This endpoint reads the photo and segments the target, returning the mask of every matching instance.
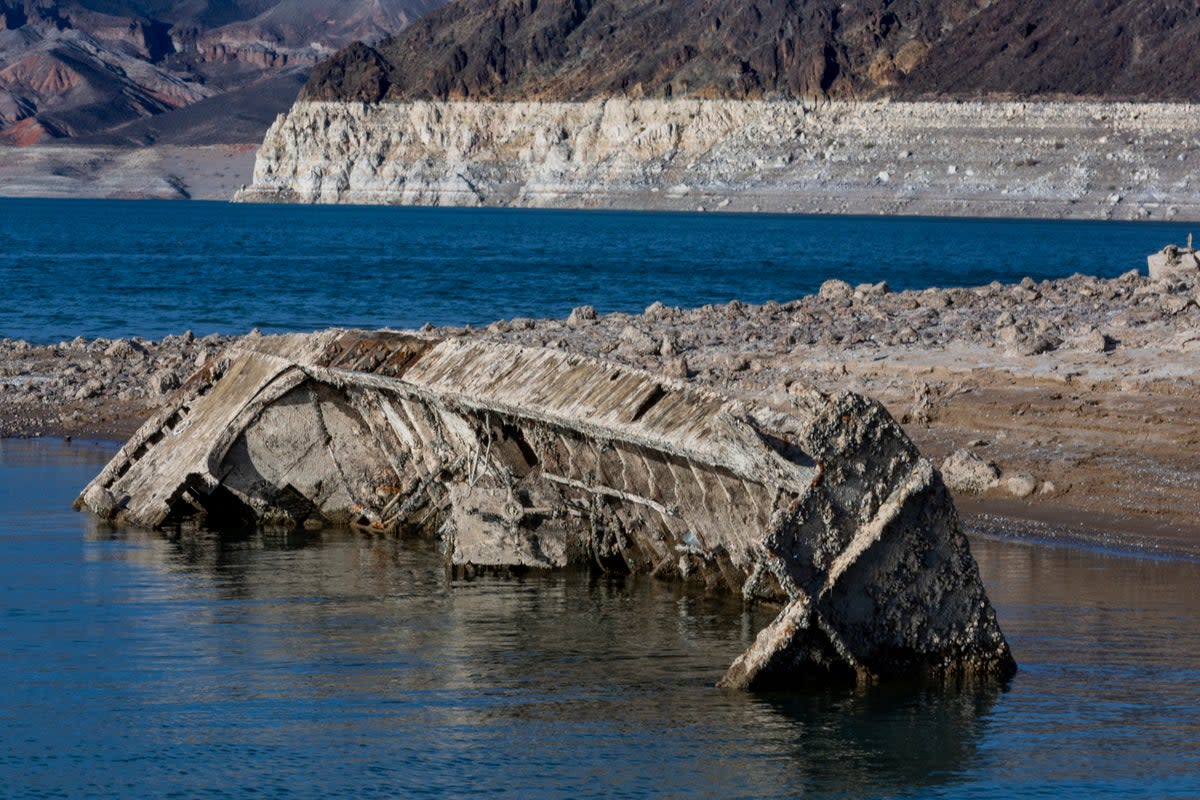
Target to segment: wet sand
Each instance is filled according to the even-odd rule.
[[[1132,272],[1112,281],[1080,276],[1048,282],[892,293],[883,285],[854,287],[829,281],[819,294],[782,304],[709,306],[687,310],[653,305],[640,315],[597,315],[583,307],[564,320],[506,320],[480,330],[449,328],[429,332],[568,349],[614,360],[738,396],[770,398],[797,381],[827,392],[849,389],[880,399],[936,465],[963,449],[995,468],[982,491],[954,490],[959,507],[973,530],[1200,558],[1200,276],[1185,275],[1158,282]],[[157,341],[79,339],[46,347],[0,339],[0,436],[64,435],[124,439],[177,384],[230,340],[186,334]],[[956,470],[946,469],[947,481],[954,487]]]

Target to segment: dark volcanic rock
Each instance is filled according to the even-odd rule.
[[[634,97],[787,98],[896,96],[934,98],[988,94],[1193,99],[1200,84],[1200,57],[1194,43],[1200,33],[1200,12],[1194,2],[1169,0],[758,0],[459,0],[431,13],[372,52],[349,48],[313,76],[301,97],[309,99],[369,99],[578,100],[617,95]]]
[[[360,42],[355,42],[339,53],[337,58],[331,59],[317,66],[312,73],[310,98],[315,100],[377,102],[385,97],[390,87],[388,62],[376,50]]]
[[[1196,100],[1200,95],[1200,6],[1193,0],[1001,0],[950,32],[912,73],[904,94],[968,96],[991,95],[1058,95],[1134,99]]]
[[[388,99],[582,99],[610,94],[656,97],[854,96],[892,85],[916,61],[942,29],[965,17],[979,4],[976,0],[861,0],[845,4],[837,0],[679,0],[669,3],[645,0],[461,0],[429,14],[404,33],[378,47],[390,66]],[[351,63],[344,71],[330,70],[314,76],[303,96],[312,99],[369,94],[374,87],[336,81],[339,75],[351,79],[360,74],[349,67],[363,55],[356,49],[337,56]]]

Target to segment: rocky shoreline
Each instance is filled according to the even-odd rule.
[[[817,295],[758,306],[737,303],[686,310],[653,304],[642,314],[599,314],[584,306],[562,320],[501,320],[482,330],[428,328],[429,332],[549,347],[595,355],[739,396],[770,398],[796,381],[826,391],[849,388],[881,400],[929,458],[938,464],[974,526],[1200,558],[1200,364],[1200,274],[1184,272],[1153,280],[1134,271],[1112,280],[1078,276],[1051,281],[892,293],[885,284],[857,286],[830,280]],[[113,438],[127,437],[181,380],[232,340],[186,333],[158,341],[82,339],[50,345],[0,339],[0,436],[62,435]]]

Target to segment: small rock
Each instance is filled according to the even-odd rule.
[[[1109,352],[1115,348],[1115,340],[1096,329],[1093,329],[1075,341],[1075,349],[1079,350],[1083,352],[1100,354]]]
[[[1037,490],[1038,482],[1036,478],[1027,472],[1018,472],[1005,475],[1002,484],[1005,491],[1017,498],[1026,498],[1030,496]]]
[[[663,320],[672,317],[672,311],[660,301],[655,301],[645,308],[643,315],[644,317],[651,320]]]
[[[739,372],[747,370],[750,366],[750,362],[745,356],[734,354],[729,354],[720,359],[720,363],[722,363],[728,372]]]
[[[578,327],[597,319],[597,313],[595,307],[591,305],[577,306],[572,310],[567,318],[567,324],[571,327]]]
[[[104,393],[104,385],[100,380],[93,378],[84,383],[75,394],[74,399],[79,400],[89,399],[100,395]]]
[[[1018,327],[1012,324],[998,328],[996,332],[996,337],[999,342],[1008,348],[1015,349],[1022,337],[1022,333]]]
[[[525,317],[515,317],[509,322],[511,329],[517,331],[534,329],[534,322],[532,319]]]
[[[162,370],[151,376],[149,383],[149,390],[152,395],[165,395],[177,388],[181,385],[181,380],[178,374],[172,370]]]
[[[970,450],[962,448],[947,457],[941,466],[943,481],[951,490],[969,493],[981,493],[998,485],[1000,477],[1000,469],[993,463],[985,460]]]
[[[1163,314],[1169,316],[1173,316],[1180,313],[1186,309],[1192,302],[1191,298],[1178,296],[1163,297],[1159,301],[1159,307]]]
[[[837,300],[849,299],[853,297],[854,291],[853,287],[845,281],[834,279],[825,281],[821,285],[818,294],[822,299]]]
[[[119,339],[112,342],[104,352],[105,356],[116,358],[128,358],[145,353],[145,348],[139,344],[131,340],[123,339]]]
[[[1014,349],[1018,355],[1027,356],[1040,355],[1057,349],[1058,342],[1049,336],[1042,334],[1035,334],[1019,341]]]
[[[945,291],[935,288],[931,288],[921,292],[918,297],[918,302],[921,307],[932,309],[940,309],[949,307],[951,303],[949,296]]]
[[[689,366],[685,357],[681,355],[667,359],[663,366],[663,373],[666,377],[681,380],[686,380],[690,374]]]
[[[659,347],[651,336],[627,324],[620,333],[620,339],[622,343],[628,345],[637,355],[652,355],[659,352]]]
[[[875,284],[870,284],[866,283],[858,285],[854,289],[853,295],[856,299],[881,297],[890,293],[890,288],[885,280]]]

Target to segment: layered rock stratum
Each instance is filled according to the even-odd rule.
[[[240,200],[276,202],[550,206],[838,213],[883,213],[1137,219],[1200,218],[1199,114],[1195,105],[1172,103],[1028,102],[828,102],[613,98],[575,102],[508,101],[300,102],[273,123],[258,154],[252,183],[236,196]]]

